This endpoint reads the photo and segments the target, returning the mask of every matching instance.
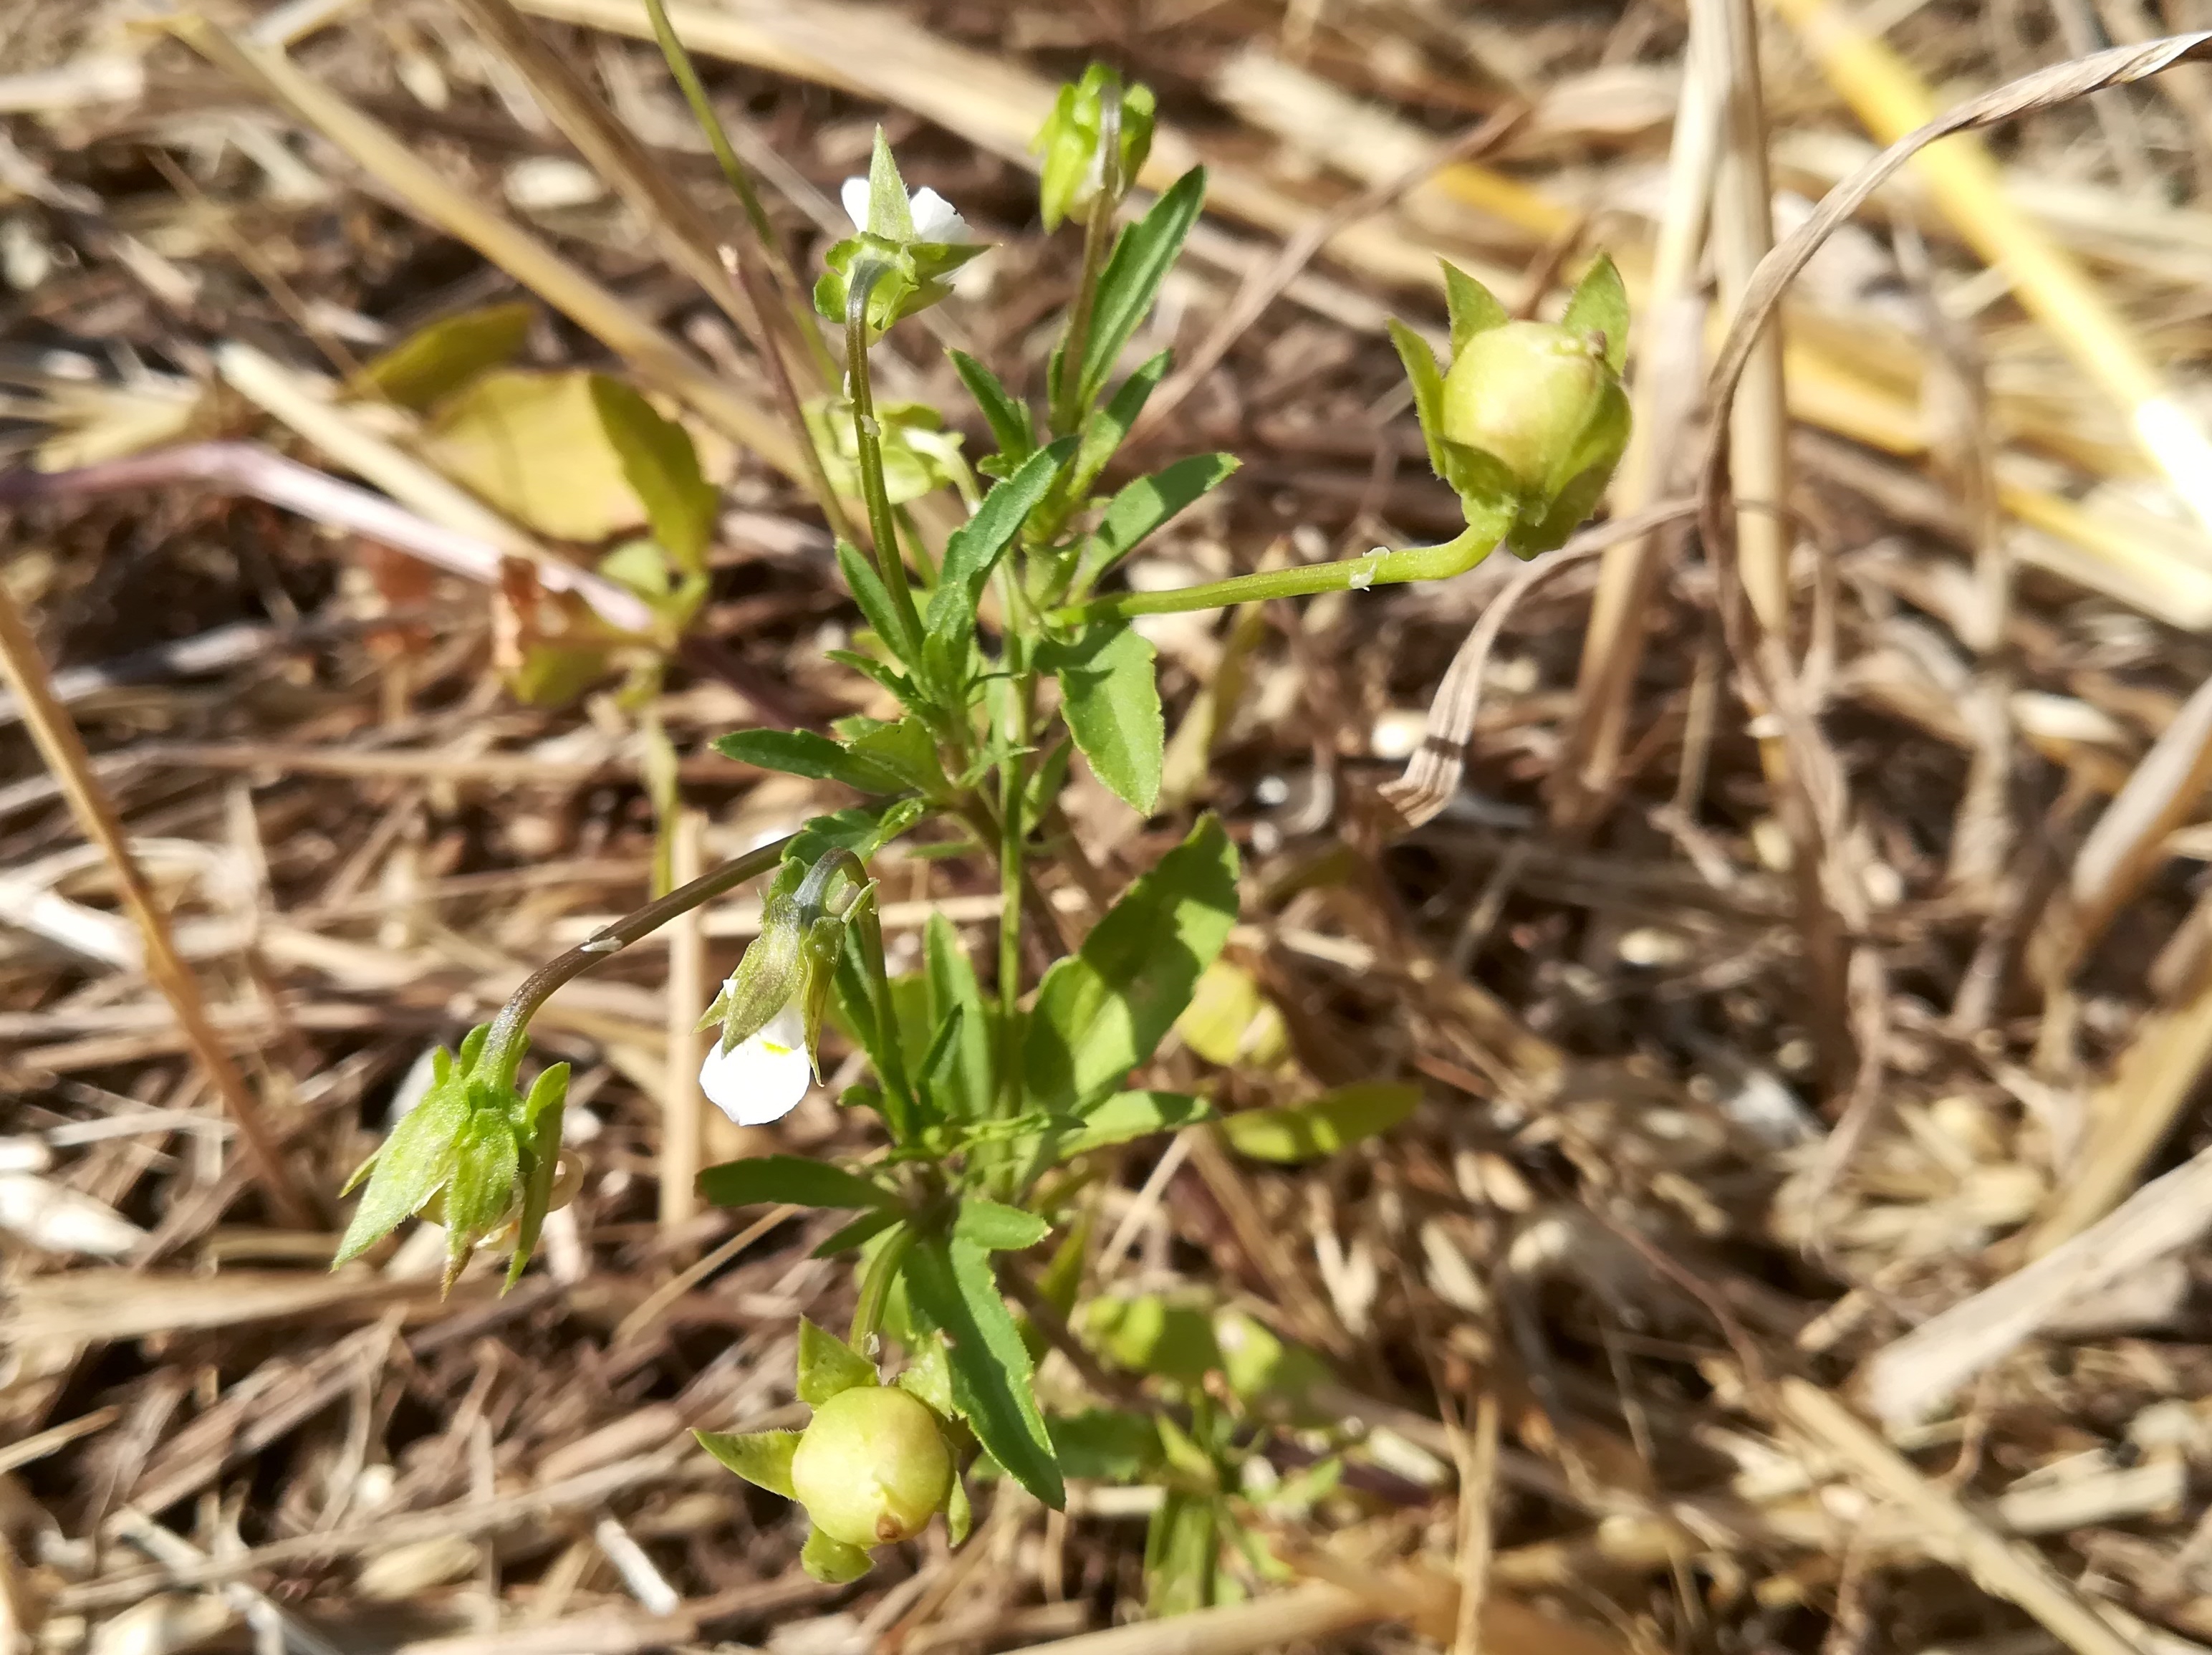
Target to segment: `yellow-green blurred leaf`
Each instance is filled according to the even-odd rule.
[[[1269,1068],[1281,1062],[1288,1050],[1283,1017],[1249,972],[1229,959],[1217,959],[1200,977],[1192,1001],[1175,1025],[1184,1043],[1205,1061],[1225,1067],[1243,1062]]]
[[[425,456],[490,504],[532,530],[555,538],[592,543],[645,526],[646,509],[625,475],[622,459],[601,419],[588,373],[501,370],[484,374],[442,406],[424,445]]]
[[[1250,1158],[1283,1163],[1295,1163],[1322,1158],[1359,1140],[1384,1132],[1409,1117],[1419,1100],[1419,1090],[1413,1085],[1373,1082],[1345,1086],[1302,1104],[1241,1111],[1224,1117],[1219,1126],[1233,1148]]]
[[[688,575],[702,574],[719,503],[719,492],[705,480],[693,441],[681,424],[663,417],[633,388],[605,375],[592,375],[589,386],[605,430],[617,453],[627,481],[642,504],[654,537],[679,569]]]
[[[403,407],[427,409],[479,375],[509,361],[521,349],[534,313],[532,305],[519,301],[465,312],[429,324],[362,367],[352,387],[358,393],[375,392]]]

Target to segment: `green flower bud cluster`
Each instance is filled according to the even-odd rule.
[[[334,1269],[360,1256],[410,1217],[422,1214],[444,1225],[449,1242],[444,1286],[448,1291],[473,1250],[511,1238],[513,1250],[507,1281],[511,1286],[526,1264],[547,1213],[568,1197],[561,1184],[560,1133],[570,1067],[563,1062],[542,1071],[526,1097],[518,1092],[512,1068],[499,1053],[486,1057],[489,1025],[480,1025],[463,1039],[457,1056],[441,1047],[432,1054],[433,1075],[428,1089],[348,1182],[346,1193],[368,1178],[368,1187],[332,1261]]]
[[[939,1511],[946,1512],[956,1545],[965,1537],[969,1512],[964,1488],[957,1475],[948,1427],[940,1414],[905,1383],[884,1385],[873,1364],[842,1341],[802,1317],[799,1345],[798,1394],[814,1411],[805,1430],[745,1433],[696,1433],[701,1444],[729,1469],[757,1486],[799,1502],[812,1525],[800,1561],[815,1579],[842,1583],[867,1573],[872,1548],[914,1538]]]
[[[1558,547],[1595,508],[1625,449],[1629,432],[1629,405],[1619,377],[1625,360],[1628,311],[1626,292],[1611,259],[1601,257],[1577,288],[1559,323],[1513,320],[1487,289],[1447,263],[1444,267],[1451,323],[1451,361],[1441,369],[1419,337],[1394,320],[1391,330],[1413,382],[1417,408],[1435,472],[1460,494],[1470,527],[1494,528],[1510,550],[1525,557]]]
[[[872,343],[898,320],[941,301],[950,290],[949,278],[955,271],[988,249],[971,240],[966,222],[937,192],[926,188],[908,196],[884,134],[878,127],[869,174],[846,183],[842,201],[859,233],[838,243],[825,254],[825,269],[814,288],[815,308],[823,318],[842,326],[855,292],[865,295],[866,321]]]
[[[1053,111],[1030,147],[1041,157],[1040,206],[1045,230],[1053,232],[1067,217],[1087,210],[1105,188],[1117,203],[1135,180],[1149,155],[1155,120],[1155,94],[1141,82],[1123,88],[1117,72],[1104,64],[1092,64],[1078,82],[1062,85]],[[1108,179],[1108,125],[1116,130],[1113,176]]]

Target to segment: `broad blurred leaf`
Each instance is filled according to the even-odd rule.
[[[1153,1294],[1098,1297],[1085,1307],[1083,1327],[1087,1340],[1120,1367],[1195,1385],[1223,1366],[1210,1312],[1205,1307]]]
[[[719,492],[704,478],[692,440],[682,426],[661,416],[642,396],[625,384],[600,374],[590,378],[590,389],[605,430],[616,452],[627,482],[642,504],[654,538],[684,574],[703,574],[719,503]]]
[[[1186,1044],[1206,1062],[1225,1067],[1244,1062],[1268,1068],[1282,1061],[1287,1051],[1286,1032],[1280,1012],[1266,995],[1251,973],[1229,959],[1217,959],[1200,977],[1191,1003],[1176,1022],[1176,1028]]]
[[[428,324],[364,365],[351,387],[357,393],[374,392],[404,408],[427,409],[480,374],[508,362],[523,346],[536,309],[531,303],[518,301],[468,311]]]
[[[1108,1409],[1091,1409],[1079,1415],[1053,1417],[1047,1422],[1064,1472],[1070,1478],[1125,1483],[1136,1482],[1160,1457],[1159,1438],[1152,1420],[1139,1415]]]
[[[646,513],[600,417],[590,373],[501,370],[482,375],[441,408],[422,445],[426,458],[496,508],[538,534],[592,544],[645,525]]]
[[[1032,1105],[1054,1113],[1078,1113],[1149,1057],[1188,1002],[1200,974],[1218,953],[1236,919],[1237,857],[1218,819],[1208,814],[1156,867],[1139,879],[1085,939],[1078,954],[1055,962],[1038,990],[1023,1050]]]
[[[1322,1158],[1352,1143],[1388,1130],[1410,1116],[1419,1101],[1419,1088],[1412,1085],[1372,1082],[1340,1087],[1309,1102],[1289,1106],[1243,1110],[1223,1117],[1219,1128],[1231,1146],[1242,1153],[1255,1159],[1283,1163],[1297,1163]]]
[[[1160,1091],[1133,1091],[1112,1094],[1084,1116],[1081,1128],[1054,1146],[1054,1153],[1062,1159],[1162,1131],[1177,1129],[1212,1117],[1212,1108],[1205,1099],[1182,1093]]]

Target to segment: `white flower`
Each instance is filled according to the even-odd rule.
[[[738,1125],[754,1126],[773,1123],[788,1114],[804,1097],[811,1080],[811,1064],[805,1045],[804,1020],[796,997],[775,1014],[764,1027],[732,1049],[725,1050],[719,1038],[712,1045],[700,1071],[700,1084],[709,1099]]]
[[[952,205],[934,190],[926,186],[911,193],[908,206],[916,242],[935,244],[960,244],[970,240],[969,228]],[[854,176],[845,180],[841,192],[842,204],[856,228],[864,233],[869,230],[870,183],[865,176]]]

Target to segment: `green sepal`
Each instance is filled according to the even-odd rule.
[[[534,1251],[548,1211],[557,1169],[570,1065],[564,1062],[550,1066],[537,1077],[525,1101],[523,1110],[522,1196],[515,1241],[504,1288],[511,1288],[522,1274]]]
[[[810,1578],[826,1585],[844,1585],[858,1579],[868,1573],[873,1565],[869,1552],[834,1539],[818,1529],[811,1529],[800,1556],[801,1567]]]
[[[746,1433],[727,1433],[694,1430],[694,1437],[707,1451],[729,1470],[751,1484],[787,1499],[795,1499],[790,1470],[802,1433],[788,1429]]]
[[[1578,332],[1593,332],[1601,335],[1605,342],[1604,358],[1610,370],[1618,375],[1625,367],[1631,316],[1628,295],[1617,268],[1608,254],[1600,253],[1571,296],[1561,326]]]
[[[1407,325],[1392,317],[1387,323],[1388,331],[1407,371],[1414,399],[1417,419],[1422,431],[1434,475],[1449,481],[1442,429],[1443,371],[1425,340]]]
[[[1444,276],[1450,328],[1450,349],[1455,358],[1474,335],[1505,324],[1511,317],[1501,302],[1482,284],[1447,260],[1439,260]]]
[[[809,1406],[818,1406],[848,1390],[881,1384],[876,1366],[845,1342],[802,1316],[798,1340],[797,1396]]]
[[[950,1545],[956,1549],[964,1543],[973,1528],[973,1509],[963,1477],[956,1470],[951,1486],[945,1512]]]

